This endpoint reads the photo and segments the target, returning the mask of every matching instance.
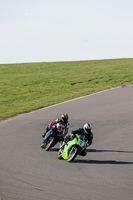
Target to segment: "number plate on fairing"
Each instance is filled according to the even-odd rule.
[[[82,147],[84,146],[84,141],[80,139],[79,139],[77,144]]]

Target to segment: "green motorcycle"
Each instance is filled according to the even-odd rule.
[[[73,140],[67,142],[64,146],[65,147],[61,147],[58,153],[58,159],[64,159],[68,161],[68,162],[72,162],[76,157],[78,155],[79,155],[85,156],[86,154],[84,155],[84,150],[86,149],[87,145],[85,141],[85,137],[82,133],[81,135],[76,134],[74,139],[71,139]]]

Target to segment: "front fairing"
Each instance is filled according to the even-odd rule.
[[[74,145],[77,144],[77,138],[73,139],[75,140],[70,141],[65,145],[62,155],[63,159],[68,159],[68,156],[70,148]]]
[[[63,141],[64,140],[63,135],[56,130],[54,129],[50,130],[49,130],[46,134],[43,140],[45,142],[48,138],[53,137],[54,137],[55,141],[54,143],[56,144],[58,141]]]
[[[75,145],[79,147],[79,154],[86,146],[86,144],[82,137],[81,138],[78,134],[74,139],[70,141],[65,145],[62,155],[63,159],[68,159],[69,151],[71,148],[71,147]]]
[[[53,135],[53,134],[52,130],[49,130],[46,134],[44,138],[44,141],[48,140],[46,139],[48,138]]]

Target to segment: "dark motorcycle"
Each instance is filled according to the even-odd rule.
[[[60,142],[64,140],[64,138],[62,134],[58,132],[56,126],[55,127],[51,127],[53,128],[47,132],[43,140],[43,145],[42,143],[41,148],[43,148],[47,151],[48,151],[58,143],[56,142]]]

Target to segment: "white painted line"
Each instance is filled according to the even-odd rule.
[[[91,96],[95,95],[108,91],[116,89],[123,87],[121,86],[118,87],[109,89],[97,92],[98,93],[94,93],[84,96],[80,97],[66,101],[56,104],[46,107],[42,108],[41,109],[45,109],[49,108],[63,104],[71,102],[77,100]],[[33,111],[31,112],[34,112],[39,111],[37,110]],[[40,110],[40,109],[39,109],[39,110]]]
[[[119,87],[107,89],[107,90],[100,91],[96,93],[94,93],[84,96],[73,99],[66,101],[56,104],[46,107],[36,110],[32,111],[31,112],[22,114],[15,117],[10,118],[5,120],[1,122],[0,123],[1,124],[6,122],[10,120],[14,120],[12,119],[20,117],[23,115],[29,114],[32,113],[40,111],[38,110],[43,110],[47,109],[60,105],[71,102],[77,100],[91,96],[99,94],[105,92],[112,90],[119,89],[117,88],[122,88],[122,86],[119,86]],[[131,85],[130,83],[129,85]]]

